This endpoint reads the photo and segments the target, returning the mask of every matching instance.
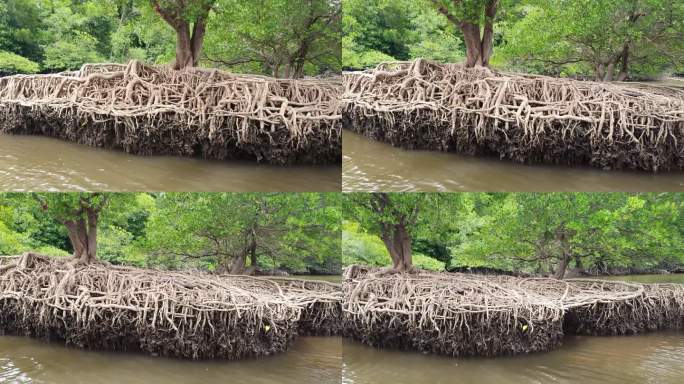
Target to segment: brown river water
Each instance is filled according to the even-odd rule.
[[[259,384],[339,384],[341,380],[342,348],[341,338],[331,337],[303,337],[298,339],[291,350],[285,353],[265,358],[235,361],[193,361],[151,357],[129,353],[97,352],[65,347],[61,344],[51,344],[25,337],[0,336],[0,383],[99,384],[182,384],[238,383]]]
[[[607,191],[633,191],[637,192],[656,191],[684,191],[684,172],[672,172],[657,174],[627,171],[607,171],[586,167],[575,167],[548,165],[524,165],[510,161],[429,151],[405,150],[344,130],[343,135],[343,191],[348,192],[378,191],[397,192],[420,191],[430,192],[435,191],[534,191],[538,192],[557,191]]]
[[[339,191],[341,187],[340,166],[275,166],[246,161],[221,161],[163,156],[146,157],[126,154],[122,152],[90,147],[56,139],[36,136],[17,136],[0,134],[0,191],[223,191],[231,192],[252,191]]]

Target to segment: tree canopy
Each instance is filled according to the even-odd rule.
[[[609,0],[603,1],[581,0],[401,0],[394,1],[380,0],[360,1],[350,0],[345,2],[343,24],[343,65],[348,68],[367,68],[384,61],[407,60],[421,57],[446,62],[465,61],[466,65],[490,65],[502,69],[562,76],[590,77],[600,81],[623,80],[630,78],[652,78],[671,73],[683,72],[684,38],[684,6],[681,1],[665,0]]]
[[[603,274],[614,268],[634,268],[643,270],[684,265],[683,207],[681,194],[671,193],[632,194],[626,193],[461,193],[457,194],[405,194],[345,195],[344,209],[343,258],[345,264],[389,265],[393,252],[388,245],[384,251],[379,245],[385,240],[383,230],[388,224],[405,222],[410,250],[444,263],[446,269],[461,267],[483,267],[552,275],[562,278],[570,268]],[[380,214],[376,208],[383,200],[386,208]],[[445,257],[444,248],[449,249]]]
[[[280,270],[292,273],[310,273],[331,274],[340,272],[340,211],[338,194],[243,193],[35,193],[0,193],[0,254],[14,254],[31,251],[58,256],[72,256],[77,264],[104,261],[111,263],[177,269],[189,268],[232,273],[253,273]]]
[[[126,62],[133,59],[155,64],[171,64],[175,67],[198,66],[215,67],[233,71],[272,75],[283,77],[298,77],[340,71],[341,4],[339,0],[281,0],[277,1],[227,0],[111,0],[0,0],[0,74],[51,72],[78,69],[83,63],[106,62]]]

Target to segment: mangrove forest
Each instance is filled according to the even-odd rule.
[[[0,4],[0,74],[11,75],[0,78],[0,133],[50,136],[98,147],[111,148],[142,155],[195,156],[210,159],[247,159],[274,164],[334,164],[340,161],[341,144],[339,96],[341,89],[339,78],[340,62],[340,2],[327,0],[305,1],[294,7],[287,1],[202,0],[184,1],[56,1],[23,0]]]
[[[200,359],[235,359],[270,355],[288,350],[298,335],[335,335],[340,333],[341,291],[339,284],[329,279],[295,278],[295,274],[340,275],[340,218],[339,195],[307,193],[298,194],[158,193],[32,193],[0,195],[0,304],[0,334],[26,335],[87,349],[118,351],[141,351],[151,355]]]
[[[343,290],[344,335],[375,347],[403,349],[454,356],[488,356],[511,355],[553,350],[562,344],[564,335],[626,335],[658,330],[678,330],[684,326],[684,286],[676,283],[646,284],[607,279],[612,274],[682,272],[684,249],[681,194],[573,193],[412,193],[345,194],[343,201],[343,262],[345,266]]]

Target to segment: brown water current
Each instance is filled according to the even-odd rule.
[[[286,353],[266,358],[228,362],[224,361],[192,361],[151,357],[136,354],[87,351],[65,347],[60,344],[51,344],[25,337],[0,336],[0,383],[103,384],[117,383],[138,384],[197,384],[220,383],[279,384],[339,384],[341,379],[342,349],[341,338],[329,337],[300,337],[291,350]]]
[[[552,352],[514,357],[457,359],[417,353],[375,349],[352,341],[343,340],[343,361],[342,384],[472,384],[540,384],[545,383],[572,384],[640,384],[644,383],[677,384],[684,382],[684,333],[654,333],[636,336],[608,337],[570,336],[565,338],[561,348]]]
[[[397,192],[420,191],[430,192],[437,191],[534,191],[538,192],[557,191],[580,191],[589,192],[632,191],[636,192],[657,191],[684,191],[684,171],[656,174],[628,171],[607,171],[586,167],[575,167],[548,165],[525,165],[505,160],[468,156],[430,151],[403,150],[349,131],[343,130],[343,191],[348,192],[378,191]]]
[[[0,135],[0,191],[222,191],[232,192],[251,191],[339,191],[341,187],[340,165],[312,166],[275,166],[246,161],[213,161],[200,159],[159,156],[146,157],[126,154],[122,152],[89,147],[46,137]]]

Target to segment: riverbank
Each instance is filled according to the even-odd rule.
[[[351,130],[402,148],[450,151],[471,155],[492,155],[523,163],[581,164],[606,169],[639,169],[653,172],[684,169],[683,142],[684,116],[678,111],[684,103],[684,91],[641,89],[604,83],[584,82],[527,75],[502,74],[485,69],[470,69],[454,64],[444,65],[422,60],[412,62],[384,64],[372,71],[347,73],[344,77],[343,125]]]
[[[21,256],[0,258],[0,330],[3,334],[24,335],[61,342],[86,349],[122,351],[139,351],[153,355],[197,359],[236,359],[270,355],[286,351],[301,330],[308,334],[336,334],[334,327],[339,320],[339,289],[333,283],[290,280],[286,282],[262,278],[162,271],[97,264],[74,266],[64,259],[57,259],[28,253]]]
[[[679,329],[684,328],[684,285],[672,284],[644,284],[586,279],[559,280],[543,278],[523,278],[499,275],[494,276],[454,273],[438,273],[422,271],[415,274],[376,275],[373,271],[362,268],[350,268],[345,271],[343,311],[345,318],[345,336],[375,347],[401,349],[454,356],[498,356],[550,351],[560,346],[565,334],[596,334],[607,335],[632,334],[656,330]]]
[[[112,64],[86,64],[77,72],[45,75],[18,75],[0,78],[0,133],[39,135],[54,137],[92,146],[117,149],[133,154],[154,155],[195,156],[210,159],[247,159],[274,164],[327,164],[340,162],[341,142],[339,102],[340,84],[338,79],[281,80],[261,76],[237,75],[216,70],[192,69],[177,71],[164,66],[149,66],[132,60],[128,65]]]

